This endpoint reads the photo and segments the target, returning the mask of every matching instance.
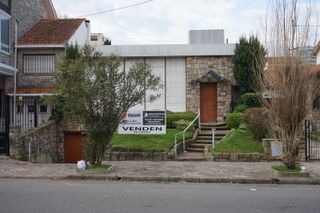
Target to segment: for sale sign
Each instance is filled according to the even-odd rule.
[[[143,111],[131,110],[133,111],[129,111],[122,116],[118,128],[118,134],[166,134],[166,121],[165,117],[166,117],[165,111]]]

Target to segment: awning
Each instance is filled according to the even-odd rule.
[[[28,97],[35,96],[50,96],[54,94],[54,89],[55,88],[47,86],[49,87],[18,87],[16,90],[16,96],[30,96]],[[7,90],[6,94],[10,96],[13,96],[13,89],[11,88]]]
[[[0,75],[11,77],[15,76],[14,75],[14,71],[15,72],[17,71],[15,67],[2,63],[0,63]]]
[[[197,79],[194,81],[199,83],[202,82],[214,82],[227,83],[230,81],[224,77],[224,76],[220,74],[216,71],[212,69],[208,71],[208,72],[201,76]]]

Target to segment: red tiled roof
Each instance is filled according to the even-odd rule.
[[[17,45],[57,45],[62,44],[62,45],[66,44],[68,40],[69,40],[85,19],[42,19],[20,38]]]
[[[16,89],[16,93],[17,95],[22,94],[41,94],[45,93],[52,94],[54,90],[54,88],[49,86],[45,87],[19,87]],[[6,93],[9,94],[13,94],[13,89],[11,88],[9,89],[7,89]]]

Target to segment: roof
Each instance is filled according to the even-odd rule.
[[[53,94],[54,90],[55,89],[51,86],[44,86],[42,87],[18,87],[16,90],[16,94],[19,95],[24,95],[31,94],[29,95],[36,94],[40,95],[43,94]],[[9,95],[13,95],[13,91],[14,92],[12,88],[11,88],[7,90],[7,94]]]
[[[96,50],[106,56],[114,54],[123,57],[163,57],[196,56],[233,56],[234,54],[235,44],[161,44],[157,45],[105,45],[97,46]]]
[[[62,45],[66,44],[76,31],[79,27],[85,20],[85,19],[42,19],[36,24],[18,40],[18,45]]]
[[[227,83],[230,81],[227,79],[222,75],[218,73],[219,72],[212,69],[211,68],[208,72],[201,76],[195,81],[198,82],[218,82]]]

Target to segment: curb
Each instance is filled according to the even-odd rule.
[[[173,182],[196,183],[214,183],[237,184],[285,184],[308,185],[320,185],[320,179],[280,179],[276,178],[264,179],[252,179],[220,178],[207,178],[185,177],[170,177],[148,176],[118,176],[88,175],[70,175],[66,176],[55,176],[51,177],[43,176],[32,176],[28,177],[14,176],[4,176],[0,177],[0,179],[10,179],[8,178],[17,179],[30,179],[53,180],[86,180],[109,181],[116,181],[139,182],[158,182],[167,183]]]

